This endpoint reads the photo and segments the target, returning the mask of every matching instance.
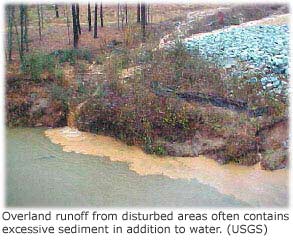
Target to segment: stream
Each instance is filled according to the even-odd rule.
[[[145,154],[140,148],[133,146],[128,146],[110,137],[85,133],[65,127],[59,129],[29,128],[7,128],[6,136],[6,205],[10,207],[63,206],[128,207],[232,207],[255,206],[284,206],[288,204],[288,170],[268,171],[263,171],[256,167],[243,167],[235,165],[218,165],[215,161],[202,157],[183,158],[161,157]]]

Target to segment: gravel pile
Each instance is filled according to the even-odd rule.
[[[253,26],[228,29],[221,32],[194,39],[189,39],[184,42],[190,51],[198,51],[205,58],[228,70],[229,73],[237,78],[251,82],[261,82],[264,89],[279,93],[287,94],[288,90],[289,68],[289,29],[288,25],[275,26],[275,25],[263,25],[258,26]]]

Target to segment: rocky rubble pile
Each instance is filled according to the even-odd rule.
[[[264,89],[271,90],[277,93],[287,94],[288,90],[289,68],[289,30],[288,25],[277,26],[269,25],[261,25],[238,28],[233,28],[209,35],[205,35],[200,38],[189,39],[185,42],[188,49],[192,51],[198,51],[205,58],[228,70],[229,74],[237,78],[251,82],[261,82]]]

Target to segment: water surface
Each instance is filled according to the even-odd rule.
[[[116,162],[110,154],[115,149],[117,159],[125,147],[121,147],[109,138],[102,139],[103,143],[95,142],[96,146],[100,146],[100,149],[108,149],[108,156],[79,154],[70,150],[64,151],[65,147],[52,143],[49,138],[45,136],[45,129],[37,128],[17,128],[7,130],[6,157],[7,166],[6,179],[6,200],[7,206],[23,206],[27,207],[46,206],[101,206],[105,207],[138,206],[142,207],[149,206],[173,207],[178,206],[206,206],[210,207],[262,205],[259,199],[246,201],[235,197],[232,193],[226,193],[213,183],[203,182],[207,174],[203,169],[203,173],[198,179],[190,174],[201,170],[188,172],[190,164],[170,161],[163,158],[160,162],[152,163],[142,155],[137,159],[137,163],[133,163],[135,154],[129,154],[129,162],[125,162],[126,157],[122,153],[121,162]],[[286,184],[267,184],[273,193],[268,198],[272,202],[267,205],[285,205],[287,201],[287,190],[280,191],[280,187],[286,188]],[[54,129],[50,132],[66,133],[69,141],[80,140],[80,149],[84,148],[88,141],[81,134],[72,132],[68,133],[66,129]],[[219,174],[211,174],[215,177],[222,177],[224,173]],[[218,183],[222,179],[213,179]],[[275,199],[270,199],[274,196],[280,196]],[[182,163],[186,170],[182,170]],[[101,151],[96,147],[97,152]],[[177,175],[182,172],[181,176]],[[89,136],[92,138],[97,136]]]

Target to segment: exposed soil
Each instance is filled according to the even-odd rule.
[[[174,97],[174,92],[165,88],[155,92],[159,97],[150,92],[148,97],[142,100],[148,102],[144,104],[141,113],[142,117],[151,115],[143,113],[153,109],[150,103],[160,101],[162,105],[170,102],[175,108],[174,112],[181,114],[179,109],[184,108],[190,120],[188,129],[184,130],[186,123],[171,115],[165,124],[159,123],[163,116],[162,111],[156,111],[156,116],[152,117],[155,135],[158,139],[154,141],[156,152],[160,152],[164,155],[181,156],[193,156],[204,155],[215,158],[219,163],[234,162],[245,165],[254,165],[259,162],[262,168],[272,170],[286,167],[287,161],[288,120],[279,121],[268,117],[271,111],[266,106],[251,110],[246,101],[231,99],[222,96],[195,92],[176,92],[177,98]],[[127,106],[128,101],[136,102],[131,95],[122,98],[113,93],[106,88],[107,97],[100,98],[105,103],[96,103],[97,90],[97,84],[111,85],[106,78],[105,70],[103,65],[97,65],[95,61],[91,63],[82,63],[84,70],[74,69],[83,62],[79,60],[76,66],[63,65],[65,77],[61,84],[53,78],[45,74],[39,84],[22,75],[15,75],[15,66],[8,66],[6,102],[7,114],[7,121],[8,125],[58,127],[66,125],[77,126],[80,130],[94,132],[101,130],[107,134],[124,139],[131,144],[142,145],[139,132],[149,123],[143,123],[139,118],[130,122],[122,117],[122,108],[126,111],[124,115],[130,116],[133,111],[131,106]],[[217,21],[207,29],[206,27],[210,20],[215,18],[219,11],[223,11],[229,19],[235,12],[235,8],[214,6],[200,6],[192,8],[185,6],[178,8],[170,5],[170,17],[163,15],[161,21],[154,18],[153,22],[148,27],[154,34],[152,41],[157,42],[165,35],[161,41],[164,45],[173,38],[172,34],[178,22],[183,22],[183,26],[194,21],[207,31],[223,27]],[[131,29],[119,29],[113,28],[114,23],[109,23],[99,31],[99,37],[97,41],[92,40],[92,33],[87,31],[86,20],[82,18],[82,33],[79,44],[80,48],[86,48],[96,55],[110,53],[114,48],[108,46],[115,41],[132,50],[141,46],[141,39],[126,40],[127,31],[137,31],[141,26],[135,26]],[[70,48],[66,34],[68,28],[62,19],[48,23],[48,27],[43,33],[43,41],[39,41],[37,33],[32,34],[30,46],[32,50],[42,50],[48,53],[58,49],[65,49]],[[127,81],[138,69],[147,67],[134,66],[123,70],[120,76],[119,84],[125,89],[130,85]],[[279,24],[288,19],[288,14],[254,22],[258,24]],[[87,89],[96,91],[83,96],[79,93],[79,79]],[[246,122],[247,118],[242,117],[243,112],[250,118],[257,118],[261,126],[261,131],[251,122]],[[177,32],[185,32],[189,34],[200,33],[201,29],[188,28],[184,30],[177,28]],[[267,12],[264,16],[278,12],[287,12],[286,8],[277,7]],[[243,21],[261,18],[264,15],[256,15],[252,17],[246,17]],[[226,127],[218,127],[218,119],[225,116],[221,124],[225,123]],[[121,107],[120,120],[117,125],[115,119],[119,112]],[[133,135],[130,140],[125,138],[123,132]],[[160,136],[169,136],[170,141],[160,140]],[[60,97],[66,92],[68,100]],[[173,113],[167,108],[163,112]],[[115,14],[110,9],[108,15]],[[210,127],[204,124],[211,121]],[[184,131],[177,132],[178,127]],[[165,13],[167,6],[163,6]],[[14,52],[14,59],[18,58]],[[105,119],[104,114],[110,116]],[[99,119],[104,120],[98,124]]]

